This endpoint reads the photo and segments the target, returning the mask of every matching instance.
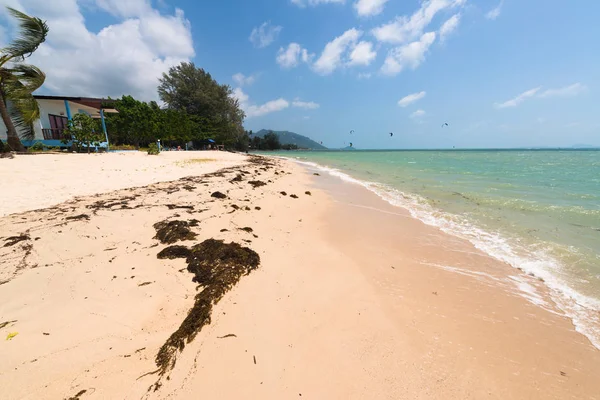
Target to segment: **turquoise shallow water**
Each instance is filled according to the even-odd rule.
[[[578,329],[587,335],[598,348],[600,341],[600,151],[379,151],[283,152],[278,155],[316,164],[339,177],[367,187],[392,204],[409,209],[414,216],[449,233],[468,239],[481,249],[496,257],[543,279],[554,293],[554,300],[574,321]]]

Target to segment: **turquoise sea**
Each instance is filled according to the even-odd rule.
[[[477,247],[493,256],[544,280],[559,308],[572,319],[578,329],[600,348],[600,151],[524,150],[453,150],[449,151],[337,151],[285,152],[276,154],[311,164],[343,179],[365,186],[390,203],[408,209],[415,217],[448,233],[468,239]]]

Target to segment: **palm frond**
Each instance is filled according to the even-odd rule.
[[[40,110],[37,101],[32,94],[15,99],[11,99],[9,110],[13,123],[21,138],[25,140],[33,140],[35,137],[34,122],[40,118]]]
[[[42,86],[45,81],[46,75],[37,67],[32,65],[24,64],[19,63],[12,66],[12,68],[5,68],[6,73],[17,79],[22,85],[22,89],[30,93],[34,92],[36,90]]]
[[[19,31],[16,37],[11,44],[2,50],[2,53],[17,61],[22,60],[30,56],[46,39],[49,29],[48,25],[42,20],[36,17],[32,17],[10,7],[7,8],[10,14],[19,21]]]

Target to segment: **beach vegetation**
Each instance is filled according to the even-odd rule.
[[[30,146],[28,150],[32,152],[40,152],[44,151],[44,146],[42,142],[35,142],[31,147]]]
[[[234,95],[233,89],[228,85],[220,84],[204,69],[196,67],[194,63],[184,62],[177,66],[170,68],[167,73],[163,73],[158,89],[159,96],[168,109],[186,113],[195,124],[196,130],[194,140],[212,139],[228,148],[243,150],[244,144],[249,142],[248,134],[242,126],[245,115],[238,100]]]
[[[24,151],[24,147],[21,142],[21,138],[29,140],[35,138],[34,123],[40,117],[40,110],[37,102],[32,93],[43,85],[46,75],[37,67],[23,62],[31,56],[46,39],[49,29],[48,25],[41,19],[27,15],[7,6],[9,14],[16,19],[19,26],[18,31],[11,43],[0,50],[0,115],[7,129],[7,146],[14,151]]]
[[[76,147],[77,151],[82,151],[83,147],[86,146],[87,153],[90,154],[92,146],[99,146],[104,137],[98,122],[86,114],[80,113],[76,113],[69,122],[65,131],[65,139],[63,139],[63,143],[67,143],[71,139],[75,148]]]
[[[150,143],[147,149],[147,154],[150,155],[158,155],[160,152],[160,150],[157,144],[155,143]]]

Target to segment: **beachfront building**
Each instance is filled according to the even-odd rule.
[[[99,146],[108,148],[108,139],[104,119],[104,113],[115,112],[117,110],[102,108],[102,104],[108,100],[99,98],[54,96],[34,95],[37,101],[40,109],[40,119],[34,123],[35,136],[34,140],[23,141],[24,146],[28,147],[37,142],[41,142],[45,145],[67,147],[70,143],[63,143],[64,135],[64,131],[73,115],[77,113],[83,113],[95,118],[102,120],[102,127],[105,137],[105,141]],[[6,141],[7,137],[7,130],[1,118],[0,119],[0,140]]]

